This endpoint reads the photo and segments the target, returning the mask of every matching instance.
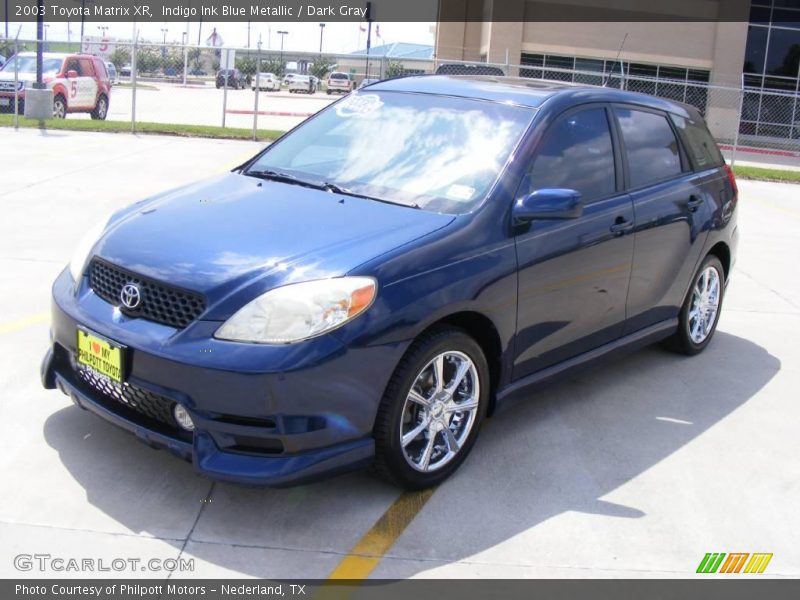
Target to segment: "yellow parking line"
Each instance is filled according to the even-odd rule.
[[[417,492],[405,492],[401,494],[341,561],[329,576],[329,580],[343,579],[356,580],[366,579],[380,562],[384,555],[392,546],[434,493],[435,489],[430,489]]]
[[[43,311],[43,312],[14,320],[6,323],[0,324],[0,335],[14,332],[39,323],[46,322],[50,316],[50,311]]]

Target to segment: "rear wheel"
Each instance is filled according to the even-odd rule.
[[[98,99],[95,109],[91,113],[91,118],[95,120],[105,120],[107,116],[108,108],[108,100],[105,95],[101,95]]]
[[[66,117],[67,107],[66,101],[63,95],[59,94],[54,97],[53,112],[53,118],[58,119],[63,119]]]
[[[680,313],[678,330],[667,342],[670,348],[678,352],[689,355],[695,355],[702,351],[710,342],[716,329],[720,315],[725,286],[725,275],[723,267],[719,259],[715,255],[710,255],[705,258],[695,276]]]
[[[474,444],[488,405],[489,391],[489,375],[487,361],[479,345],[461,329],[442,327],[423,335],[412,346],[401,361],[391,379],[379,408],[374,431],[376,446],[375,468],[380,475],[408,489],[419,489],[437,485],[455,471],[466,457]]]

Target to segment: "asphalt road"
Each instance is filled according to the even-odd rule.
[[[800,332],[800,278],[798,274],[800,207],[796,186],[740,181],[741,246],[717,334],[705,354],[687,359],[652,346],[618,362],[522,398],[491,419],[468,460],[453,478],[429,495],[407,494],[361,473],[292,489],[272,490],[213,483],[194,475],[190,464],[144,446],[129,435],[72,405],[65,395],[41,389],[37,370],[48,343],[49,287],[84,231],[107,211],[158,191],[233,167],[259,146],[248,142],[0,129],[1,180],[0,261],[4,276],[0,315],[0,472],[4,493],[0,508],[0,577],[83,576],[166,576],[166,572],[133,570],[84,573],[14,569],[14,556],[37,553],[66,558],[194,559],[194,572],[173,572],[172,577],[258,576],[280,578],[346,576],[403,577],[691,577],[706,552],[767,552],[775,554],[763,577],[800,577],[800,468],[798,339]]]

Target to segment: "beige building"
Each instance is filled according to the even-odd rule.
[[[752,0],[753,9],[766,11],[765,22],[750,23],[750,0],[678,0],[650,3],[639,0],[557,0],[561,15],[554,15],[556,3],[533,0],[441,0],[434,51],[437,64],[449,61],[476,61],[507,65],[506,74],[540,78],[570,80],[569,71],[598,72],[598,81],[611,72],[635,81],[641,91],[695,104],[704,111],[713,131],[720,138],[731,139],[735,134],[743,94],[718,88],[741,88],[744,64],[747,86],[764,91],[773,79],[782,86],[781,93],[798,90],[797,59],[788,58],[789,48],[771,46],[768,40],[762,49],[755,47],[768,29],[795,36],[800,44],[800,30],[790,31],[800,20],[800,12],[781,16],[785,21],[797,17],[797,22],[772,22],[786,4],[783,0]],[[792,138],[800,127],[800,118],[795,118],[795,108],[778,111],[765,115],[760,97],[743,95],[751,123],[739,125],[743,133]],[[770,77],[772,67],[796,72],[781,73],[783,81]],[[592,77],[573,75],[571,81],[595,83]],[[753,68],[747,66],[752,54],[755,58]],[[569,20],[578,15],[586,21]],[[682,91],[680,81],[687,82]]]

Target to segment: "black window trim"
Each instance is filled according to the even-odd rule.
[[[695,173],[718,169],[725,164],[724,155],[722,164],[713,164],[704,168],[696,162],[693,152],[690,151],[691,148],[686,133],[680,130],[675,122],[675,118],[681,118],[689,122],[698,120],[690,115],[686,116],[673,113],[669,113],[668,118],[677,134],[680,142],[683,146],[689,163],[691,172]],[[707,128],[707,125],[704,120],[697,122]],[[714,143],[717,144],[709,130],[709,135]],[[720,155],[722,154],[720,150]]]
[[[617,197],[625,192],[625,187],[623,175],[621,138],[615,124],[615,118],[612,112],[611,103],[605,102],[588,102],[572,106],[554,116],[540,136],[531,152],[531,156],[525,172],[526,176],[522,177],[515,197],[519,197],[520,189],[524,184],[530,170],[533,166],[540,150],[556,126],[564,119],[581,112],[588,110],[602,108],[605,113],[610,135],[614,157],[615,181],[615,189],[613,193],[587,200],[582,199],[585,206]]]
[[[631,193],[681,178],[693,173],[682,139],[667,111],[653,108],[649,106],[626,102],[613,102],[611,106],[614,124],[618,132],[620,149],[624,172],[624,191]],[[676,139],[680,161],[681,171],[677,174],[657,180],[652,181],[637,187],[632,187],[630,180],[630,168],[624,139],[619,121],[618,109],[636,110],[661,116],[665,118]]]

